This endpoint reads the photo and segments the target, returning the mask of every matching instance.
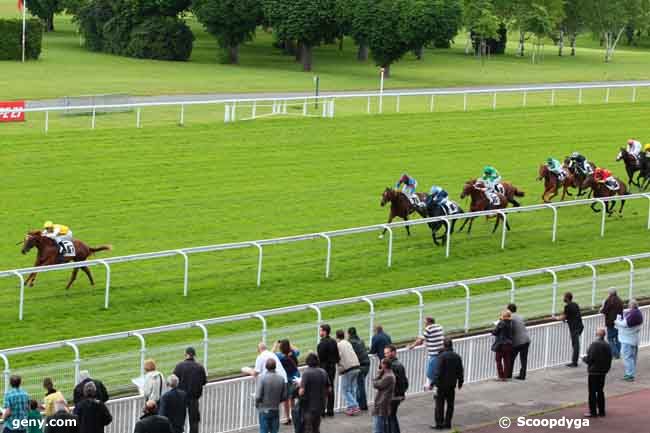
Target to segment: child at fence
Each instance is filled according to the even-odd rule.
[[[42,416],[39,409],[39,403],[35,400],[30,400],[29,405],[30,408],[28,412],[28,426],[26,432],[29,433],[43,433],[42,429],[40,428],[42,420]]]

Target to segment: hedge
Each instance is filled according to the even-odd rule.
[[[22,60],[22,19],[0,19],[0,60]],[[28,19],[26,25],[26,48],[25,53],[26,59],[38,59],[41,52],[43,31],[43,27],[40,21],[36,19]]]

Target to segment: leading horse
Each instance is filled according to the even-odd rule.
[[[422,218],[426,217],[425,209],[416,207],[412,205],[408,197],[400,191],[387,187],[383,192],[380,204],[383,208],[386,204],[390,203],[390,209],[388,223],[391,223],[395,217],[399,217],[407,221],[412,213],[417,212]],[[426,202],[427,195],[423,193],[416,193],[422,203]],[[408,224],[405,228],[410,237],[410,230]],[[381,239],[388,229],[384,229],[380,236]]]
[[[494,193],[500,202],[497,204],[492,204],[483,188],[479,188],[476,184],[476,179],[471,179],[465,183],[461,195],[461,199],[469,196],[471,200],[470,205],[470,212],[478,212],[487,210],[504,209],[508,206],[508,201],[505,195],[498,193]],[[476,217],[472,217],[465,220],[458,232],[461,232],[469,221],[468,233],[470,235],[473,222]],[[498,227],[499,223],[504,217],[499,213],[496,217],[496,222],[492,231],[493,234]],[[511,230],[509,224],[506,219],[505,223],[507,230]],[[486,218],[488,219],[495,216],[487,216]]]
[[[36,267],[59,264],[59,249],[54,240],[42,235],[40,231],[31,231],[26,234],[21,253],[26,255],[32,248],[36,248],[38,252],[34,266]],[[74,257],[65,257],[63,262],[80,262],[85,261],[94,254],[101,251],[111,251],[112,245],[104,245],[94,248],[89,246],[81,241],[74,239],[75,254],[76,253]],[[80,269],[87,275],[91,285],[95,285],[91,272],[87,266],[79,268],[74,268],[70,279],[66,287],[66,290],[70,288],[72,284],[75,280]],[[25,281],[30,287],[33,286],[36,279],[37,273],[31,273]]]
[[[622,160],[624,162],[626,171],[628,176],[628,183],[631,185],[635,185],[641,189],[641,179],[643,174],[641,168],[641,164],[640,160],[626,149],[621,147],[616,159],[617,162]],[[639,172],[635,183],[634,179],[634,173]]]

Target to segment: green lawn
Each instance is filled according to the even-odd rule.
[[[300,64],[271,47],[272,35],[260,31],[255,41],[242,47],[241,66],[222,65],[218,62],[219,52],[215,39],[203,31],[200,25],[192,20],[191,25],[197,37],[190,62],[168,62],[140,60],[90,52],[81,47],[69,17],[59,16],[56,20],[57,31],[44,36],[42,59],[23,65],[17,62],[3,62],[0,83],[3,98],[22,98],[31,99],[93,94],[125,93],[134,95],[225,92],[288,91],[313,91],[313,75],[320,75],[322,90],[377,89],[379,72],[372,62],[360,63],[356,61],[354,44],[347,39],[343,53],[333,45],[316,48],[314,55],[314,73],[302,73]],[[649,79],[650,59],[647,51],[621,45],[612,64],[603,64],[603,53],[589,36],[582,36],[577,57],[557,57],[555,48],[550,43],[546,45],[546,55],[543,64],[530,64],[530,58],[514,57],[514,44],[509,44],[508,55],[491,58],[484,66],[475,58],[464,54],[465,36],[460,34],[451,50],[427,50],[423,61],[417,61],[411,54],[394,66],[393,77],[386,83],[388,88],[440,87],[467,85],[577,81]],[[14,0],[0,0],[0,16],[18,16]]]

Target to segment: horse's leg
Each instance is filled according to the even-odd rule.
[[[388,222],[386,223],[390,224],[393,220],[395,217],[395,215],[393,213],[392,208],[391,211],[389,215]],[[384,236],[387,230],[387,228],[384,228],[384,229],[380,235],[379,234],[379,239],[383,239]]]
[[[459,233],[463,231],[463,230],[467,224],[469,220],[470,219],[465,218],[462,225],[461,226],[458,231]],[[456,221],[455,219],[454,222]]]
[[[66,287],[66,291],[68,290],[76,279],[78,272],[78,268],[74,268],[69,281]]]
[[[621,205],[619,211],[619,213],[622,217],[623,210],[625,205],[625,201],[627,200],[623,199],[621,201]]]
[[[600,210],[596,208],[596,204],[598,203],[595,202],[593,203],[592,203],[590,207],[591,207],[591,208],[595,213],[599,213],[600,211]]]
[[[82,267],[81,269],[87,276],[92,286],[96,285],[95,284],[92,274],[89,268],[87,267]]]
[[[32,287],[33,285],[33,281],[34,281],[37,274],[38,273],[31,273],[27,278],[25,281],[25,285]]]
[[[502,217],[500,216],[502,215],[497,215],[495,224],[491,233],[495,233],[499,225],[499,223]]]
[[[469,221],[469,225],[467,233],[469,235],[471,234],[471,230],[473,225],[473,223],[476,217],[471,217]]]
[[[410,231],[410,227],[407,225],[405,225],[406,233],[407,231],[407,236],[409,236],[411,235]],[[408,221],[408,215],[409,214],[405,215],[403,219],[405,220],[403,221]]]

